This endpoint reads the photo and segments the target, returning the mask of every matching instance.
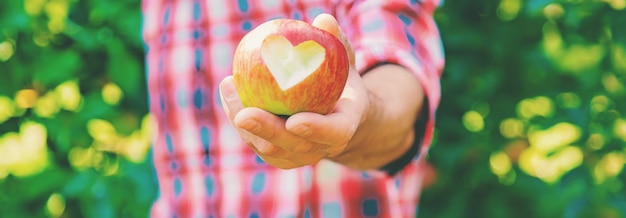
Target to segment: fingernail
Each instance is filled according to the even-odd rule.
[[[226,101],[227,100],[232,100],[236,98],[237,92],[237,91],[234,85],[233,81],[225,81],[221,84],[220,89],[222,94]]]
[[[309,126],[307,125],[299,125],[291,130],[292,133],[301,136],[307,136],[311,134],[311,131]]]
[[[247,119],[249,120],[245,120],[240,126],[242,128],[252,133],[258,133],[260,130],[260,123],[255,120],[251,119]]]

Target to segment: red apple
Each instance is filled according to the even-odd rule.
[[[276,19],[261,24],[243,37],[236,49],[233,60],[233,70],[234,82],[244,106],[261,108],[274,114],[287,116],[300,112],[313,112],[321,114],[328,114],[333,109],[343,90],[347,79],[349,68],[349,59],[346,49],[339,39],[332,34],[303,21],[288,19]]]

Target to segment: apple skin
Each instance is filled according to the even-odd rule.
[[[326,115],[332,111],[344,88],[347,80],[350,65],[347,51],[344,45],[333,34],[302,21],[290,19],[274,19],[266,22],[258,26],[243,37],[235,51],[233,59],[233,74],[235,85],[244,106],[261,108],[274,114],[288,116],[300,112],[312,112]],[[316,70],[299,83],[286,90],[282,90],[264,62],[261,53],[261,47],[267,36],[281,36],[288,40],[292,46],[296,46],[305,41],[312,40],[316,42],[325,49],[325,58]]]

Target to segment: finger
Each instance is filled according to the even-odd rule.
[[[334,35],[338,38],[341,39],[341,34],[340,29],[338,23],[335,18],[331,15],[330,14],[322,13],[316,17],[312,23],[313,26],[317,27],[326,31]]]
[[[322,13],[316,17],[312,23],[312,25],[324,30],[332,34],[339,39],[346,49],[348,53],[349,60],[352,66],[354,66],[355,57],[354,56],[354,51],[352,46],[348,38],[339,25],[336,19],[330,14]]]
[[[269,155],[259,155],[265,162],[283,169],[287,169],[292,168],[299,167],[307,165],[312,165],[327,157],[327,154],[322,152],[315,152],[313,153],[299,154],[295,154],[289,158],[282,158]]]
[[[341,99],[338,103],[338,109],[334,112],[327,115],[323,115],[315,113],[300,113],[294,115],[288,119],[285,125],[287,130],[292,133],[312,142],[328,145],[346,145],[352,137],[357,129],[360,122],[357,116],[348,108],[353,107],[354,102],[350,102],[350,99]],[[306,129],[308,131],[302,131],[302,129]]]
[[[287,151],[279,147],[275,146],[271,144],[266,141],[262,141],[255,144],[249,142],[248,146],[256,153],[267,163],[282,169],[289,169],[306,165],[314,164],[318,162],[322,159],[326,157],[326,154],[321,152],[301,153],[295,153]]]
[[[354,134],[361,123],[366,119],[369,103],[367,93],[361,90],[365,88],[359,82],[360,77],[353,73],[349,78],[346,86],[332,113],[325,116],[313,113],[302,113],[296,114],[289,118],[285,125],[287,130],[308,140],[318,143],[330,145],[342,145],[347,144]],[[308,127],[309,131],[304,133],[299,131],[303,126]]]
[[[236,115],[233,122],[236,127],[243,129],[268,142],[285,150],[293,152],[308,152],[310,149],[310,143],[303,139],[285,130],[285,120],[264,110],[258,108],[250,107],[242,110]]]
[[[244,106],[240,99],[235,86],[232,76],[229,76],[222,80],[219,86],[220,98],[223,108],[228,118],[232,123],[236,114],[245,107]]]
[[[246,109],[243,105],[237,93],[233,80],[232,75],[223,80],[220,84],[220,89],[221,101],[228,118],[237,128],[237,125],[235,123],[235,118],[240,111]],[[251,128],[253,132],[257,127],[253,126],[253,127],[248,126],[247,128],[248,132],[237,129],[237,131],[242,139],[248,143],[250,147],[254,147],[255,151],[260,154],[266,155],[270,155],[278,157],[288,157],[291,153],[279,147],[274,146],[270,143],[250,133]]]
[[[292,115],[285,124],[285,128],[294,134],[317,143],[331,145],[335,145],[345,143],[349,140],[356,130],[359,125],[366,119],[367,111],[369,107],[369,103],[367,93],[361,90],[365,88],[359,82],[359,76],[355,74],[349,75],[348,83],[345,88],[332,113],[325,115],[310,113],[300,113]],[[308,128],[307,132],[301,130]]]
[[[356,125],[352,124],[351,118],[343,113],[333,113],[326,116],[314,113],[300,113],[289,118],[286,125],[287,129],[294,134],[299,135],[303,138],[313,142],[328,145],[340,145],[347,144],[356,129]],[[306,132],[301,131],[302,128],[308,128]]]
[[[250,136],[251,139],[248,145],[252,150],[260,156],[276,158],[285,159],[289,159],[293,156],[293,152],[288,151],[272,144],[260,138],[255,136],[248,133],[251,137]]]
[[[292,161],[284,159],[272,157],[271,156],[259,155],[260,158],[266,163],[278,168],[286,170],[295,168],[303,166],[303,164],[295,163]]]

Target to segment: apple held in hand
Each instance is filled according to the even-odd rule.
[[[233,70],[234,82],[244,106],[249,107],[257,107],[278,115],[290,115],[300,112],[313,112],[327,115],[333,109],[343,90],[348,76],[349,66],[349,58],[345,47],[333,34],[302,21],[287,19],[278,19],[263,23],[244,36],[236,49],[233,60]]]

